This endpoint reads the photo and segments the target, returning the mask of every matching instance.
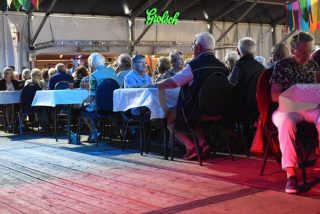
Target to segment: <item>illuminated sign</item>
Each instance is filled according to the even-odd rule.
[[[181,13],[177,12],[173,15],[175,16],[170,17],[169,13],[170,12],[166,11],[162,14],[162,16],[157,14],[158,10],[155,8],[148,10],[147,8],[146,13],[146,20],[145,24],[148,25],[150,25],[154,23],[165,24],[172,25],[176,25],[178,21],[178,18],[180,14]]]

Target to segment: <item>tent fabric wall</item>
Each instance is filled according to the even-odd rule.
[[[129,41],[129,28],[128,19],[124,17],[90,16],[86,15],[75,15],[51,14],[47,20],[36,41],[35,44],[56,40],[66,41],[75,40],[83,40],[92,41],[96,40],[107,41]],[[20,70],[22,66],[28,65],[27,17],[24,13],[14,12],[8,12],[7,15],[1,15],[0,23],[1,21],[0,33],[3,34],[2,29],[5,28],[5,38],[0,36],[1,57],[0,58],[0,69],[8,65],[14,65]],[[209,31],[207,22],[201,21],[182,20],[176,25],[164,25],[156,24],[152,26],[142,39],[141,42],[174,42],[191,43],[198,32]],[[272,38],[271,25],[262,24],[257,24],[239,23],[222,39],[220,44],[226,44],[236,46],[239,39],[245,36],[252,36],[257,42],[257,55],[264,56],[268,61],[271,48],[273,43]],[[187,54],[192,52],[190,45],[182,46],[164,46],[156,47],[136,46],[135,51],[144,54],[166,54],[171,51],[176,50],[180,50]],[[45,53],[74,53],[80,50],[76,47],[54,47],[40,50],[37,50],[36,54]],[[215,22],[213,25],[213,33],[216,39],[220,36],[232,23],[228,22]],[[44,13],[34,13],[32,17],[31,30],[32,37],[34,35],[44,16]],[[139,18],[135,20],[135,40],[140,35],[144,28],[145,19]],[[108,53],[113,54],[119,54],[128,51],[127,47],[110,47]],[[280,41],[283,35],[284,30],[284,26],[278,26],[274,29],[276,34],[276,42]],[[216,54],[219,59],[223,60],[227,49],[216,50]],[[20,41],[16,44],[15,35],[14,31],[20,32]],[[3,46],[5,40],[5,50]]]
[[[0,68],[2,71],[4,67],[9,66],[14,66],[20,74],[23,66],[28,66],[28,48],[27,27],[27,23],[26,16],[17,14],[13,15],[14,14],[7,14],[1,13],[1,27],[0,31],[1,35],[0,44],[1,57],[0,62]]]

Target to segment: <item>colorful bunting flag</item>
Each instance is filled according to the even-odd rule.
[[[22,6],[19,1],[20,0],[13,0],[13,3],[16,9],[19,10],[20,10],[21,6]]]
[[[10,8],[12,1],[13,0],[7,0],[7,7]]]
[[[310,30],[311,32],[315,32],[317,28],[318,24],[318,18],[317,20],[318,14],[318,8],[317,3],[318,5],[318,0],[311,0],[310,5],[311,14],[310,19]]]
[[[32,0],[32,3],[35,9],[38,10],[39,8],[39,6],[40,0]]]

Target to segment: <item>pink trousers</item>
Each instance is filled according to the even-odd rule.
[[[298,160],[294,144],[295,144],[297,127],[296,124],[300,122],[305,121],[312,123],[314,123],[317,129],[319,138],[318,140],[319,142],[320,136],[320,107],[314,109],[308,110],[303,110],[296,112],[285,113],[281,112],[277,109],[272,116],[272,120],[275,125],[278,129],[278,136],[280,144],[280,148],[282,153],[282,168],[284,169],[290,167],[297,167],[298,163]]]

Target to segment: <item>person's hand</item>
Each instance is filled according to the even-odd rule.
[[[150,84],[143,87],[144,88],[158,88],[157,84]]]

